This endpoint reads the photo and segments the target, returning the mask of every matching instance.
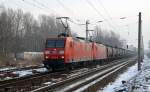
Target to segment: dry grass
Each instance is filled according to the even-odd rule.
[[[7,65],[7,67],[11,66],[18,67],[22,67],[34,65],[38,65],[42,64],[42,60],[43,58],[42,57],[38,57],[31,60],[15,60],[12,58],[1,55],[0,58],[0,67],[6,67]]]
[[[23,67],[27,66],[38,65],[42,64],[42,58],[40,57],[36,57],[38,58],[35,58],[31,60],[17,60],[13,62],[13,66],[14,65],[17,67]]]
[[[42,63],[43,59],[43,57],[38,57],[33,59],[29,62],[32,62],[32,64],[36,64],[37,65]]]
[[[0,55],[0,67],[11,66],[12,66],[14,65],[10,62],[13,62],[13,58],[7,57],[3,55]]]

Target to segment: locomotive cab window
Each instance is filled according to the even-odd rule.
[[[50,39],[46,41],[46,47],[49,48],[64,48],[65,44],[65,40],[50,40]]]

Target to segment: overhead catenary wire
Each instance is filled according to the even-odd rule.
[[[46,10],[44,9],[51,10],[55,13],[57,14],[59,14],[55,12],[57,11],[51,9],[43,4],[37,1],[38,0],[32,0],[39,5],[41,6],[37,6],[36,4],[29,2],[25,1],[27,0],[21,0],[24,1],[26,3],[31,5],[42,10],[44,10],[42,9]],[[62,7],[72,15],[76,16],[74,12],[73,12],[67,7],[59,0],[57,0]],[[73,23],[78,25],[82,25],[73,21],[70,21]],[[78,19],[75,20],[78,21],[80,19],[76,20]],[[52,11],[50,11],[50,12],[51,12]]]
[[[62,15],[58,13],[59,13],[52,9],[46,6],[42,3],[37,0],[32,0],[33,2],[35,2],[35,3],[27,2],[27,0],[22,0],[24,3],[28,4],[34,7],[35,7],[42,10],[44,10],[46,9],[51,12],[53,11],[53,13],[58,14],[59,15]],[[68,10],[70,14],[76,16],[76,14],[73,12],[67,7],[60,0],[57,0],[61,6],[68,12]],[[76,19],[77,22],[79,19]],[[37,4],[39,4],[37,5]],[[39,5],[41,5],[39,6]],[[36,4],[35,3],[36,3]],[[51,10],[51,11],[50,10]]]
[[[34,1],[35,3],[28,2],[27,0],[21,0],[33,6],[43,10],[47,9],[47,10],[51,10],[50,8],[44,5],[43,3],[39,2],[38,0],[31,0]],[[66,7],[66,5],[63,4],[63,2],[61,0],[57,0],[59,3],[66,11],[69,12],[71,15],[75,15],[76,16],[76,14],[67,7]],[[91,5],[94,6],[94,9],[97,11],[98,15],[102,16],[105,22],[105,20],[109,20],[104,18],[104,16],[97,10],[97,8],[88,0],[87,1],[89,1],[89,5]],[[81,23],[77,23],[77,21],[76,22],[74,20],[72,20],[70,22],[74,23],[74,24],[79,25],[79,26],[82,25]],[[109,26],[111,26],[113,29],[117,29],[114,27],[108,22]],[[51,12],[53,11],[54,12],[56,13],[56,11],[54,10],[51,11]],[[107,11],[106,9],[105,10]],[[35,4],[35,3],[37,3]],[[39,4],[37,5],[37,4]],[[38,6],[38,5],[40,5]],[[110,16],[111,17],[111,16]],[[112,19],[112,18],[111,18]],[[107,21],[106,21],[107,22]],[[92,24],[92,23],[91,24]]]
[[[56,0],[63,9],[64,7],[64,11],[65,9],[67,14],[68,12],[71,16],[75,17],[79,16],[77,14],[65,5],[63,3],[61,0]],[[76,21],[80,20],[76,18],[75,18]]]
[[[102,0],[97,0],[100,5],[104,10],[107,16],[109,17],[110,21],[112,21],[113,24],[118,27],[118,26],[113,20],[110,14],[101,1]]]
[[[18,2],[14,0],[11,0],[11,1],[8,0],[4,0],[5,1],[5,3],[8,3],[8,4],[5,4],[8,5],[9,3],[15,5],[16,7],[20,9],[25,9],[28,8],[26,5],[23,5],[19,3],[22,3],[22,1],[24,1],[24,0],[18,0],[18,1],[21,1],[21,2]],[[10,2],[11,2],[11,3]],[[24,2],[23,3],[24,3]],[[26,7],[25,7],[26,6]],[[37,7],[36,7],[37,8]],[[39,8],[39,7],[38,7]]]
[[[107,10],[104,6],[102,2],[100,1],[102,0],[97,0],[98,2],[102,7],[108,16],[108,18],[109,16],[112,21],[112,18]]]
[[[102,6],[103,9],[104,9],[104,11],[105,11],[107,16],[109,17],[109,19],[105,19],[104,17],[97,9],[89,0],[87,0],[87,2],[97,13],[103,17],[103,20],[100,21],[104,21],[107,22],[109,26],[111,26],[113,29],[116,29],[116,26],[118,30],[121,31],[122,29],[120,29],[119,25],[118,25],[113,21],[113,19],[117,20],[116,19],[121,19],[122,17],[118,17],[116,19],[111,17],[107,9],[105,7],[103,4],[100,0],[97,0],[99,4]],[[124,18],[126,19],[126,18],[133,18],[133,16],[127,16],[122,18]],[[112,22],[113,25],[112,26],[110,22]],[[128,26],[129,24],[127,24]],[[134,17],[135,17],[135,14]],[[109,22],[109,21],[111,21]],[[113,26],[113,25],[115,25]],[[137,16],[137,15],[136,15]],[[129,30],[129,29],[128,29]],[[128,34],[129,34],[129,33]]]
[[[86,0],[89,6],[100,16],[105,20],[107,19],[97,10],[97,8],[88,0]],[[110,27],[111,27],[115,30],[117,29],[113,26],[111,24],[109,21],[106,21]]]
[[[56,12],[56,11],[49,8],[43,4],[37,1],[38,0],[34,0],[32,1],[38,4],[38,5],[37,5],[33,3],[25,1],[27,0],[22,0],[23,2],[27,4],[42,10],[48,9],[46,10],[52,10],[53,12],[54,13],[59,14],[57,13]],[[82,24],[77,23],[71,19],[69,19],[69,21],[77,25],[84,25]],[[19,5],[15,3],[13,4],[17,5],[19,8]],[[38,6],[39,4],[41,6]]]
[[[24,1],[24,3],[30,4],[29,5],[31,5],[34,7],[41,9],[41,10],[44,10],[45,12],[51,12],[51,13],[57,14],[54,17],[56,19],[56,16],[60,16],[61,14],[58,13],[56,11],[46,6],[43,4],[37,1],[37,0],[33,0],[33,2],[35,2],[35,3],[31,3],[31,2],[25,2],[25,0],[21,0]],[[55,20],[55,24],[56,24],[56,20]],[[37,3],[35,4],[35,3]],[[50,10],[52,10],[50,11]],[[37,5],[38,4],[38,5]],[[40,6],[39,5],[40,5]],[[47,10],[47,11],[46,11]]]
[[[123,16],[117,17],[111,17],[111,21],[112,20],[116,20],[127,19],[132,19],[137,17],[137,15],[131,15],[133,16],[129,16],[121,17]],[[97,19],[90,19],[93,21],[89,23],[93,23],[91,24],[97,23]],[[110,20],[110,19],[103,19],[99,21],[105,22]],[[118,24],[117,26],[119,26]],[[113,23],[114,23],[114,22],[113,21]]]
[[[83,29],[82,25],[83,26],[87,25],[84,23],[77,23],[71,19],[67,20],[74,24],[79,26],[81,28],[79,29],[86,30],[84,29]]]
[[[56,14],[58,14],[55,10],[53,10],[41,3],[36,0],[31,0],[36,3],[36,4],[29,2],[26,1],[25,3],[29,4],[35,7],[41,9],[43,9],[46,10],[44,9],[51,10]],[[80,24],[75,22],[71,19],[69,17],[70,22],[71,22],[75,24],[80,25]],[[68,8],[60,2],[63,7],[68,10],[71,11],[71,10],[68,9],[70,8]],[[39,6],[35,5],[37,4],[41,6]],[[77,22],[79,19],[76,19]],[[26,0],[21,0],[24,1]],[[72,12],[70,12],[70,13],[71,13]],[[61,14],[59,14],[59,15],[60,15]],[[73,15],[73,14],[72,13],[72,15]],[[82,29],[82,28],[81,27],[81,29]]]
[[[69,13],[71,15],[76,17],[79,15],[75,14],[70,8],[67,7],[66,5],[63,4],[63,2],[61,0],[56,0],[61,5],[61,7],[63,7],[66,10],[66,13]],[[76,18],[74,18],[75,19],[75,21],[72,18],[69,18],[69,21],[74,24],[78,25],[82,30],[84,29],[81,26],[83,25],[86,25],[84,23],[77,23],[80,20]],[[76,22],[75,22],[76,21]]]
[[[62,0],[56,0],[64,9],[72,15],[74,16],[75,15],[74,12],[73,12],[60,1]]]
[[[12,0],[14,2],[10,4],[14,4],[18,9],[18,7],[21,8],[23,7],[19,6],[21,5],[17,3]],[[4,0],[7,2],[9,0]],[[3,1],[3,3],[4,3],[4,2]]]
[[[49,12],[48,11],[44,9],[44,8],[36,5],[36,4],[29,2],[26,1],[28,0],[20,0],[23,2],[27,4],[37,8],[45,11],[45,12]]]
[[[82,26],[80,25],[85,25],[85,23],[77,23],[71,19],[69,19],[69,21],[77,25]]]
[[[50,8],[44,5],[43,3],[39,2],[37,1],[39,0],[33,0],[33,2],[37,3],[39,5],[44,8],[48,10],[51,12],[55,13],[57,15],[61,15],[53,9]],[[51,10],[52,11],[50,11],[50,10]]]

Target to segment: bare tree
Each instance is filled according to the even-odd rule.
[[[13,40],[13,30],[12,29],[13,25],[12,25],[15,15],[15,13],[10,9],[9,8],[7,12],[5,9],[2,13],[1,11],[0,22],[0,27],[1,33],[0,31],[1,35],[1,43],[2,53],[6,55],[7,55],[7,52],[8,54],[11,50],[11,46],[10,48],[11,44],[10,42],[12,39],[12,43],[13,42],[12,38]]]
[[[99,43],[106,44],[110,46],[117,47],[123,47],[124,44],[123,44],[122,40],[119,35],[115,33],[112,31],[109,32],[106,30],[101,31],[103,30],[97,26],[96,25],[95,30],[93,34],[94,40],[95,41]]]

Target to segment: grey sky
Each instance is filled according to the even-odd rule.
[[[136,45],[137,33],[138,12],[142,12],[143,29],[144,41],[146,49],[148,40],[150,40],[150,25],[149,27],[150,19],[150,11],[149,13],[150,5],[150,0],[0,0],[0,3],[6,6],[6,7],[10,7],[15,9],[19,8],[23,10],[25,12],[30,12],[36,17],[40,14],[44,14],[48,15],[50,14],[54,14],[62,16],[68,16],[72,18],[74,20],[80,20],[79,24],[80,23],[84,23],[86,19],[87,19],[91,20],[89,21],[95,24],[89,26],[91,30],[96,25],[101,25],[101,29],[113,30],[121,35],[121,37],[126,38],[128,43],[128,44],[132,44]],[[85,36],[85,27],[83,26],[80,27],[76,25],[72,24],[71,23],[72,30],[76,32],[81,36]],[[94,22],[102,20],[104,21],[101,23],[94,23]],[[124,20],[118,19],[122,17],[128,17]],[[94,9],[90,6],[94,5]]]

